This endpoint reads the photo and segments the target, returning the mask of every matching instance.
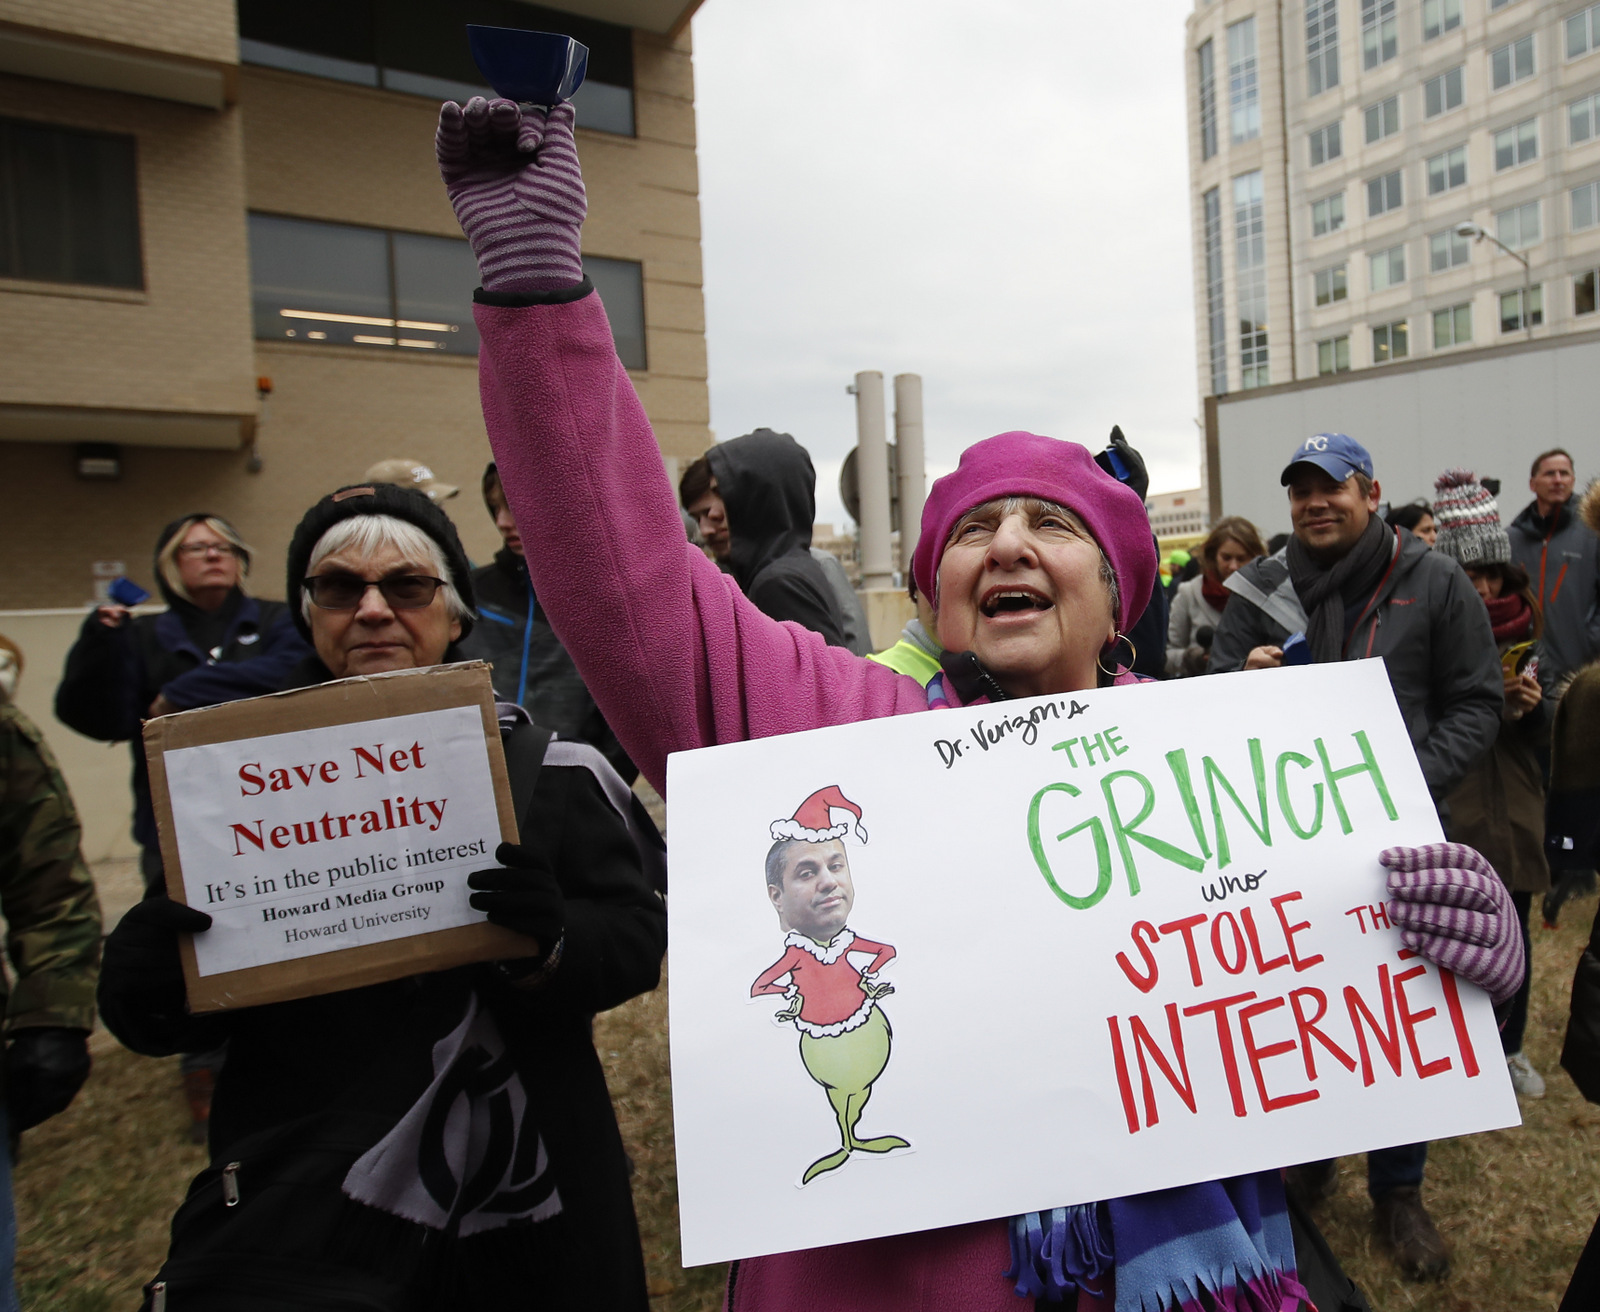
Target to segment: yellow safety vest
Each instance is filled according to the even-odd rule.
[[[870,655],[868,659],[872,660],[900,673],[915,678],[924,688],[941,669],[938,660],[916,644],[903,639],[885,651]]]

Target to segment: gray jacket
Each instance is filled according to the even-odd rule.
[[[846,648],[856,655],[865,657],[872,649],[869,623],[862,604],[838,558],[825,550],[812,546],[809,552],[820,566],[839,605]]]
[[[1556,684],[1600,655],[1600,540],[1574,513],[1576,498],[1558,509],[1552,520],[1538,517],[1536,501],[1525,508],[1508,527],[1513,559],[1527,570],[1533,591],[1541,607],[1544,625],[1540,651],[1540,681],[1549,692]]]
[[[1198,576],[1179,585],[1169,613],[1166,641],[1167,646],[1165,667],[1168,677],[1176,677],[1180,674],[1186,652],[1193,643],[1196,629],[1209,625],[1215,630],[1223,614],[1203,596],[1204,576]]]
[[[1453,559],[1433,551],[1404,531],[1397,561],[1370,601],[1362,609],[1346,645],[1345,659],[1382,658],[1425,778],[1436,803],[1451,791],[1491,748],[1499,731],[1504,695],[1499,655],[1486,609],[1463,570]],[[1233,575],[1225,585],[1237,596],[1224,610],[1212,647],[1212,672],[1240,670],[1252,649],[1262,645],[1280,646],[1291,634],[1305,631],[1306,616],[1291,582],[1283,552],[1250,562]]]

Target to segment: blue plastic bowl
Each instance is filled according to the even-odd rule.
[[[554,33],[478,25],[467,25],[468,40],[474,63],[498,96],[521,103],[550,106],[568,101],[581,85],[586,74],[588,47],[570,37]]]

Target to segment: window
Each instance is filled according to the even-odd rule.
[[[1490,0],[1489,8],[1491,12],[1500,9],[1513,2],[1513,0]]]
[[[1542,286],[1532,286],[1501,294],[1500,299],[1500,329],[1502,333],[1520,331],[1541,325],[1543,321],[1542,308]]]
[[[593,283],[607,314],[619,359],[627,369],[642,370],[647,369],[642,264],[633,261],[583,256],[583,270]]]
[[[1425,116],[1431,118],[1459,107],[1463,103],[1464,89],[1464,66],[1458,66],[1425,82]]]
[[[1311,165],[1315,167],[1339,157],[1342,153],[1342,139],[1341,122],[1335,121],[1309,134]]]
[[[1217,153],[1216,95],[1213,42],[1207,39],[1197,50],[1198,69],[1200,124],[1202,159],[1209,159]]]
[[[1406,280],[1405,247],[1402,245],[1369,256],[1369,288],[1375,292],[1402,283]]]
[[[249,225],[255,335],[259,338],[345,345],[396,347],[472,355],[477,352],[477,335],[470,311],[472,291],[479,281],[475,261],[465,241],[388,232],[384,230],[252,214]],[[402,283],[407,290],[403,308],[398,293]]]
[[[1538,200],[1496,213],[1497,238],[1508,247],[1516,249],[1537,243],[1541,237],[1540,209]]]
[[[1227,31],[1231,141],[1236,144],[1257,138],[1260,134],[1260,111],[1255,28],[1253,17],[1228,26]]]
[[[1600,224],[1600,181],[1595,181],[1573,189],[1570,193],[1571,217],[1571,229],[1576,232]]]
[[[1326,375],[1350,371],[1349,337],[1346,335],[1317,342],[1318,358],[1318,371],[1320,375]]]
[[[1363,63],[1364,69],[1372,69],[1395,57],[1397,53],[1397,33],[1396,0],[1361,0]]]
[[[1568,106],[1569,144],[1576,145],[1590,140],[1600,133],[1600,94],[1574,101]]]
[[[255,336],[262,339],[472,355],[478,352],[478,334],[470,311],[473,288],[480,282],[475,259],[464,240],[251,213],[249,231]],[[644,369],[642,280],[638,263],[586,258],[583,265],[605,304],[619,355],[629,368]]]
[[[1429,195],[1435,195],[1466,184],[1466,146],[1461,145],[1427,159],[1426,166]]]
[[[1492,86],[1497,90],[1532,76],[1535,72],[1533,35],[1530,34],[1494,50],[1491,54]]]
[[[1314,96],[1339,84],[1338,35],[1338,0],[1308,0],[1306,7],[1306,39],[1308,62],[1308,96]]]
[[[1596,313],[1597,305],[1597,281],[1600,281],[1600,270],[1591,269],[1578,274],[1574,278],[1574,314],[1580,316]]]
[[[1428,41],[1460,26],[1462,19],[1461,0],[1424,0],[1422,11],[1423,12],[1424,40]]]
[[[1258,170],[1233,179],[1237,296],[1242,388],[1266,386],[1270,381],[1267,316],[1268,312],[1262,173]]]
[[[1501,171],[1535,160],[1538,154],[1537,119],[1531,119],[1517,125],[1496,132],[1493,138],[1496,170]]]
[[[1348,291],[1346,264],[1341,263],[1335,266],[1318,271],[1314,276],[1315,303],[1319,306],[1326,305],[1347,299]]]
[[[1365,111],[1365,140],[1368,145],[1398,132],[1400,127],[1398,97],[1396,96],[1369,107]]]
[[[1470,259],[1470,239],[1459,235],[1453,228],[1429,235],[1430,257],[1430,272],[1438,273],[1467,264]]]
[[[1397,170],[1367,183],[1369,217],[1374,217],[1398,208],[1403,204],[1401,173]]]
[[[1373,361],[1376,365],[1403,358],[1409,354],[1408,335],[1408,325],[1405,320],[1376,327],[1372,330]]]
[[[1312,208],[1313,236],[1321,236],[1343,228],[1345,221],[1344,194],[1341,192],[1313,203]]]
[[[28,121],[0,118],[0,276],[49,282],[142,289],[143,279],[134,137],[78,131]]]
[[[245,62],[435,99],[463,99],[486,92],[461,31],[466,22],[564,32],[583,42],[589,49],[587,79],[573,100],[579,126],[624,135],[634,135],[632,32],[628,27],[575,16],[511,0],[283,0],[237,0],[241,60]]]
[[[1433,312],[1433,347],[1437,349],[1468,343],[1472,340],[1471,323],[1471,302]]]
[[[1566,20],[1565,29],[1567,58],[1576,59],[1600,47],[1600,5],[1592,5],[1586,9],[1574,14]]]
[[[1224,299],[1223,230],[1220,206],[1220,189],[1213,187],[1203,196],[1207,311],[1212,394],[1221,395],[1227,392],[1226,353],[1227,326]]]

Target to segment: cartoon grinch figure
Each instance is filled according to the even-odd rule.
[[[847,927],[854,896],[850,866],[843,840],[851,825],[833,820],[834,810],[850,813],[858,841],[867,842],[860,809],[834,785],[811,794],[792,817],[771,825],[773,842],[766,859],[766,891],[786,934],[784,955],[754,980],[751,997],[783,993],[789,1004],[774,1017],[800,1031],[799,1052],[807,1073],[825,1090],[837,1121],[841,1147],[813,1162],[802,1175],[802,1185],[845,1164],[853,1152],[880,1154],[911,1146],[897,1135],[860,1138],[856,1131],[874,1084],[888,1066],[893,1030],[879,1003],[895,989],[875,976],[896,955],[894,947],[860,937]],[[863,970],[852,963],[851,956],[871,956]]]

